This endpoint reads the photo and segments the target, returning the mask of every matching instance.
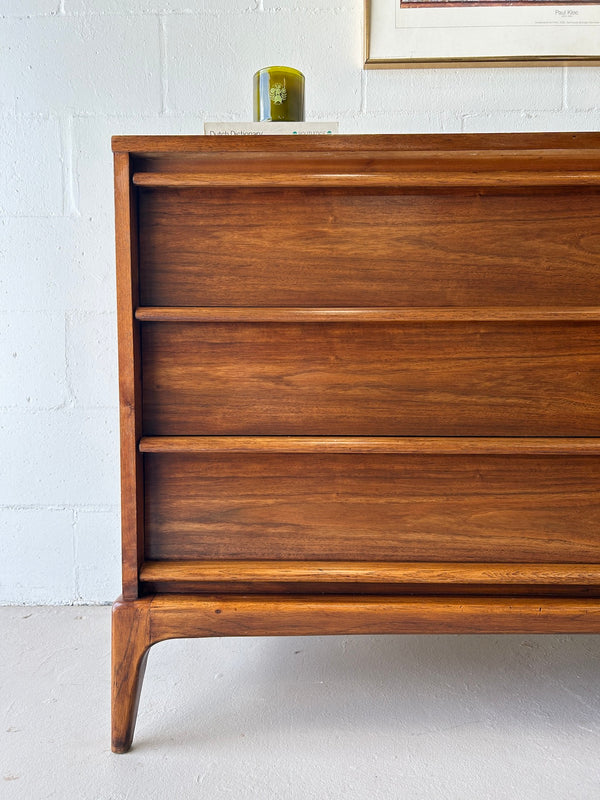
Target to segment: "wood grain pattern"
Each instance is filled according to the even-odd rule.
[[[525,153],[530,159],[538,159],[553,164],[562,157],[582,157],[586,163],[597,161],[600,136],[597,132],[569,132],[462,134],[404,134],[310,136],[246,137],[222,137],[149,135],[137,136],[121,135],[112,137],[113,151],[126,151],[136,155],[148,154],[153,156],[155,161],[165,154],[182,154],[188,157],[198,154],[242,153],[255,155],[264,152],[271,153],[320,152],[340,154],[362,152],[403,153],[424,152],[433,160],[443,158],[445,153],[468,153],[476,157],[478,152],[496,151],[496,160]]]
[[[479,633],[483,630],[491,633],[600,633],[600,599],[558,599],[471,597],[441,598],[415,598],[407,597],[385,598],[322,597],[248,598],[176,596],[157,596],[152,604],[152,637],[156,641],[185,636],[266,635],[309,635],[317,632],[326,635],[424,633]]]
[[[283,159],[280,152],[266,149],[249,152],[222,149],[216,157],[214,152],[146,154],[134,157],[134,182],[158,180],[163,188],[166,175],[181,178],[194,175],[219,177],[239,175],[242,183],[246,176],[273,174],[278,178],[286,174],[294,176],[307,175],[352,177],[385,175],[392,176],[423,174],[428,177],[470,173],[474,175],[487,175],[502,173],[514,174],[521,173],[533,177],[570,176],[577,174],[584,176],[595,175],[600,168],[597,152],[590,148],[554,150],[554,155],[551,159],[548,150],[472,150],[468,152],[461,150],[437,151],[400,149],[383,151],[364,149],[336,153],[324,150],[304,151],[291,146]]]
[[[142,584],[150,592],[234,593],[241,594],[340,594],[393,596],[474,595],[600,597],[600,564],[418,562],[285,561],[277,560],[229,560],[147,561],[142,566],[140,576]]]
[[[141,304],[150,306],[413,307],[545,306],[596,306],[600,291],[600,277],[597,266],[600,255],[600,194],[580,190],[566,201],[563,194],[511,196],[393,194],[388,192],[305,190],[226,190],[208,189],[140,190],[140,234]]]
[[[600,633],[600,269],[600,133],[260,137],[114,137],[121,422],[124,596],[113,607],[113,750],[125,753],[131,743],[148,647],[161,640],[189,636],[411,633]]]
[[[121,502],[123,596],[128,600],[138,597],[138,573],[143,553],[144,543],[142,464],[137,446],[141,433],[141,369],[139,325],[134,318],[134,310],[139,305],[137,233],[137,204],[131,187],[130,160],[128,153],[115,153],[114,162],[115,190],[115,215],[117,290],[118,349],[119,363]]]
[[[600,563],[582,564],[520,563],[407,562],[298,561],[229,559],[225,560],[162,561],[146,561],[141,567],[141,580],[154,582],[163,581],[184,581],[208,584],[221,581],[235,582],[260,582],[297,583],[301,581],[319,583],[376,583],[430,584],[527,585],[600,585]]]
[[[594,562],[600,559],[600,542],[597,535],[600,522],[600,458],[591,456],[508,456],[245,454],[161,454],[145,454],[146,506],[146,560],[262,559],[382,561],[411,561]]]
[[[151,307],[137,307],[135,314],[136,320],[150,322],[243,322],[247,323],[274,322],[399,322],[502,322],[585,321],[600,322],[600,307],[546,307],[436,308],[285,308],[263,307]]]
[[[142,453],[338,453],[351,453],[469,455],[600,455],[600,438],[550,437],[534,438],[492,437],[322,437],[254,436],[250,437],[232,436],[209,436],[175,437],[162,436],[158,437],[141,437],[139,448]]]
[[[132,742],[140,696],[149,648],[151,644],[150,621],[150,601],[144,600],[135,602],[119,599],[113,604],[112,619],[112,676],[111,715],[112,733],[111,746],[114,753],[123,753],[128,751]]]
[[[144,435],[163,435],[496,436],[597,436],[600,422],[600,326],[590,323],[497,323],[479,323],[419,325],[328,323],[285,324],[147,323],[142,330]]]
[[[261,169],[257,172],[212,171],[204,173],[200,171],[171,173],[138,172],[132,177],[136,186],[181,188],[186,187],[291,187],[328,188],[405,188],[409,189],[457,187],[527,187],[600,186],[600,171],[573,171],[559,170],[542,172],[526,170],[516,171],[462,171],[455,170],[428,174],[422,171],[372,172],[361,171],[345,173],[336,172],[326,173],[307,170],[295,171],[285,168],[278,172]]]

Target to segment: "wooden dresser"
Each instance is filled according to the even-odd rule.
[[[178,637],[379,633],[600,632],[600,133],[577,134],[272,137],[115,137],[115,161],[121,423],[123,594],[113,607],[113,750],[124,753],[130,746],[147,651],[157,641]]]

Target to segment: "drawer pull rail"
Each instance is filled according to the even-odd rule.
[[[600,455],[600,437],[540,437],[536,438],[498,437],[328,437],[299,436],[153,436],[140,438],[139,452],[146,453],[290,453],[341,454],[345,453],[459,455]]]
[[[433,307],[397,308],[324,308],[270,307],[152,307],[146,306],[136,308],[135,315],[136,319],[143,322],[216,322],[231,323],[242,322],[271,323],[326,322],[425,322],[429,323],[468,322],[589,322],[600,321],[600,307],[527,307],[437,308]]]
[[[187,560],[183,561],[147,561],[141,566],[140,579],[145,582],[182,581],[190,583],[223,582],[270,582],[281,583],[294,582],[329,583],[334,582],[355,583],[446,584],[577,585],[600,586],[600,564],[580,563],[475,563],[451,562],[378,562],[251,560]]]
[[[258,172],[243,172],[234,170],[218,172],[137,172],[133,174],[133,185],[145,187],[184,187],[238,188],[249,187],[264,188],[269,187],[370,188],[394,189],[399,188],[488,187],[514,187],[595,186],[600,185],[600,172],[596,170],[552,170],[543,171],[525,170],[503,171],[494,170],[437,171],[427,172],[410,170],[366,173],[361,171],[336,173],[327,171],[285,172],[264,171]]]

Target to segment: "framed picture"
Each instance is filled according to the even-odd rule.
[[[559,3],[552,0],[365,0],[365,68],[456,66],[483,66],[600,65],[600,0],[564,0]]]

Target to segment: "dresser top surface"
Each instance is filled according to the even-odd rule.
[[[245,152],[268,152],[272,153],[284,151],[314,152],[401,151],[429,152],[433,151],[534,150],[600,151],[600,132],[573,132],[563,133],[544,132],[538,133],[448,134],[382,134],[350,135],[218,136],[191,135],[181,136],[120,135],[112,137],[112,148],[114,152],[125,152],[139,155],[224,152],[228,153]]]

